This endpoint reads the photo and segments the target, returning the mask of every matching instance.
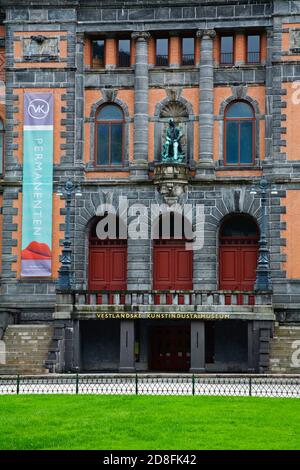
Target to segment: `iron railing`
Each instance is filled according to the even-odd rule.
[[[272,295],[268,293],[241,292],[221,291],[158,291],[154,290],[144,291],[124,291],[120,290],[112,291],[101,290],[97,291],[78,290],[72,292],[74,305],[126,305],[130,306],[135,305],[170,305],[174,306],[178,305],[199,306],[253,306],[272,305]]]
[[[122,52],[120,52],[118,56],[118,66],[121,67],[130,67],[130,54]]]
[[[261,375],[225,375],[163,374],[67,374],[55,375],[34,376],[17,375],[13,376],[0,376],[0,395],[7,394],[90,394],[113,395],[154,395],[219,396],[300,398],[300,375],[287,376]]]
[[[195,60],[194,58],[194,54],[183,54],[182,57],[182,65],[185,66],[194,65]]]
[[[220,61],[221,65],[233,65],[233,61],[234,57],[233,53],[221,53]]]
[[[168,55],[156,55],[156,66],[168,66]]]
[[[255,64],[260,63],[260,52],[248,52],[247,57],[247,63],[250,64]]]

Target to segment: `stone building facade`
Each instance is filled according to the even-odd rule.
[[[39,338],[34,329],[44,326],[42,341],[45,350],[45,335],[49,334],[47,351],[36,356],[36,362],[7,355],[7,363],[0,365],[0,371],[43,371],[45,364],[50,371],[125,371],[300,372],[296,345],[300,338],[300,256],[296,246],[300,235],[299,211],[300,203],[300,135],[298,128],[300,65],[300,1],[262,0],[217,0],[183,1],[119,0],[30,0],[2,0],[0,5],[0,132],[3,137],[3,165],[0,182],[0,245],[1,249],[0,336],[8,351],[27,349],[23,338],[30,336],[35,351],[39,351]],[[22,237],[25,229],[22,208],[24,185],[25,130],[25,93],[47,93],[53,97],[53,181],[52,210],[48,215],[52,236],[52,272],[46,277],[22,275]],[[196,205],[203,207],[204,226],[203,248],[186,252],[180,240],[127,239],[101,242],[95,237],[95,224],[100,220],[99,205],[111,205],[116,208],[120,197],[126,198],[130,208],[142,203],[149,211],[153,203],[189,205],[195,213]],[[80,186],[82,197],[71,196],[70,228],[72,249],[72,287],[64,290],[58,275],[66,229],[66,202],[60,195],[60,188],[69,179]],[[168,122],[171,117],[180,128],[185,159],[182,164],[160,162]],[[270,282],[267,290],[255,285],[258,254],[270,270]],[[262,258],[264,244],[262,234],[266,228],[269,261]],[[264,202],[259,183],[266,181],[266,196]]]

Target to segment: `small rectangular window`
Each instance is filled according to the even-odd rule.
[[[103,40],[93,40],[92,43],[92,67],[95,68],[102,68],[105,66],[104,59],[104,45],[105,41]]]
[[[234,61],[234,37],[232,36],[222,36],[221,39],[221,44],[220,63],[223,65],[233,65]]]
[[[256,63],[260,63],[261,58],[260,57],[260,35],[249,35],[247,39],[247,63],[252,64]]]
[[[183,38],[182,41],[182,65],[194,65],[195,60],[194,59],[194,48],[195,50],[194,38],[190,37],[191,38]]]
[[[168,39],[164,38],[160,38],[156,40],[156,65],[159,66],[168,66]]]
[[[130,39],[123,39],[118,41],[118,66],[121,67],[130,67]]]

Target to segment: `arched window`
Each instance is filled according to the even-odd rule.
[[[97,166],[103,166],[122,165],[124,158],[124,115],[122,109],[118,106],[114,104],[107,104],[100,108],[96,115],[96,127],[95,134],[96,138],[95,153],[95,162]]]
[[[251,165],[254,163],[255,155],[255,116],[252,106],[243,101],[236,101],[228,106],[225,112],[225,164],[230,165]]]
[[[0,174],[3,174],[4,170],[4,125],[2,120],[0,117]]]

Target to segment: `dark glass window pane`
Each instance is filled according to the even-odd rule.
[[[239,102],[236,102],[230,106],[228,108],[226,115],[228,118],[253,118],[253,111],[251,106],[246,103],[242,101],[237,101]]]
[[[121,123],[119,124],[112,124],[111,127],[111,163],[115,165],[117,164],[121,164],[122,162],[122,129],[123,127]]]
[[[226,163],[229,164],[238,164],[238,146],[239,126],[238,122],[231,121],[233,122],[228,121],[227,123],[226,130]]]
[[[113,105],[106,105],[101,108],[98,113],[97,118],[99,120],[123,120],[123,115],[122,111],[119,107],[112,104]]]
[[[167,66],[168,64],[168,39],[162,39],[162,38],[156,40],[156,65]]]
[[[221,234],[220,232],[221,237],[258,237],[259,233],[258,228],[254,221],[247,217],[239,216],[235,217],[232,217],[224,223],[221,229]]]
[[[253,161],[253,122],[251,121],[241,121],[240,124],[240,163],[243,164],[251,164]]]
[[[234,55],[233,54],[233,50],[234,40],[233,36],[225,36],[221,37],[221,63],[226,65],[227,64],[232,64],[233,62]]]
[[[0,119],[0,131],[4,129],[3,121]]]
[[[260,36],[258,35],[252,35],[248,36],[248,59],[247,57],[248,62],[252,63],[256,63],[260,61]]]
[[[118,65],[122,67],[122,66],[126,67],[130,66],[130,40],[128,39],[118,40],[118,48],[119,46],[118,53]]]
[[[221,39],[221,52],[224,53],[233,53],[233,37],[231,36],[223,36]]]
[[[97,139],[98,137],[97,146],[97,164],[100,165],[108,165],[109,163],[109,124],[98,124],[98,134]]]
[[[95,67],[104,67],[104,40],[96,40],[92,42],[92,66]]]
[[[194,38],[183,38],[182,41],[182,61],[183,65],[193,65],[194,63]]]
[[[260,50],[260,36],[258,35],[250,35],[252,36],[248,36],[248,51],[251,52],[259,52]]]
[[[3,172],[3,158],[4,142],[3,134],[1,131],[0,133],[0,174],[4,173]]]

